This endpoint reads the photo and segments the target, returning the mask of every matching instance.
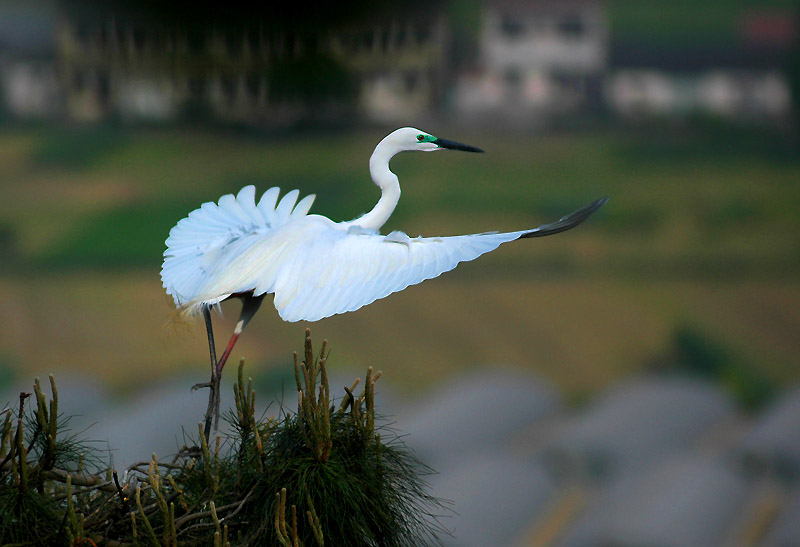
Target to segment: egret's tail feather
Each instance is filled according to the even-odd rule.
[[[216,301],[211,303],[201,300],[196,300],[185,303],[175,308],[176,321],[187,322],[192,321],[201,315],[202,313],[203,306],[209,305],[222,317],[221,301],[231,295],[225,295]]]

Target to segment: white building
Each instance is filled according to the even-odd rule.
[[[459,77],[455,93],[455,106],[458,111],[472,115],[499,116],[504,121],[528,122],[554,115],[591,109],[599,104],[604,75],[607,68],[609,29],[604,3],[596,0],[533,0],[529,1],[487,0],[484,4],[476,69]]]
[[[33,1],[23,3],[0,3],[0,97],[3,103],[0,107],[13,118],[28,119],[45,119],[59,116],[62,110],[61,89],[53,61],[54,45],[52,37],[55,18],[51,8],[45,3]]]
[[[792,112],[791,88],[785,72],[786,58],[798,33],[790,13],[762,15],[751,13],[741,22],[739,35],[733,43],[715,46],[685,46],[677,43],[670,47],[636,47],[621,45],[614,47],[611,55],[612,67],[607,86],[607,103],[621,118],[633,121],[645,121],[653,117],[676,118],[699,114],[731,120],[764,123],[782,123]]]

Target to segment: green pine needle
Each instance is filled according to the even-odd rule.
[[[376,416],[374,386],[381,373],[368,370],[361,394],[355,394],[356,381],[341,403],[332,401],[326,369],[327,347],[324,342],[316,355],[307,329],[302,361],[295,357],[298,403],[297,412],[282,408],[279,417],[255,416],[255,393],[252,380],[244,378],[242,362],[234,389],[235,405],[225,416],[233,432],[225,438],[203,439],[201,426],[196,437],[169,462],[157,459],[132,465],[126,472],[100,471],[109,455],[69,430],[69,419],[59,414],[55,381],[51,377],[49,401],[37,379],[33,397],[20,399],[20,411],[8,410],[0,426],[0,544],[90,545],[117,542],[139,545],[185,545],[394,546],[439,544],[438,536],[447,533],[434,516],[443,512],[442,502],[427,493],[424,477],[432,471],[414,457],[393,431],[381,426]]]

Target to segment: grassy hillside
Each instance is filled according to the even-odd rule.
[[[612,199],[590,223],[568,234],[511,245],[442,277],[353,313],[324,320],[314,327],[316,335],[332,339],[337,364],[351,363],[356,370],[378,362],[402,388],[468,367],[499,363],[536,369],[576,395],[594,391],[621,374],[668,361],[675,352],[676,332],[689,328],[767,378],[785,381],[797,378],[800,253],[800,161],[781,136],[710,130],[631,135],[608,132],[577,135],[518,135],[440,131],[442,135],[485,148],[487,154],[403,154],[391,163],[403,186],[401,204],[385,230],[401,229],[413,236],[517,229],[552,220],[602,195]],[[370,208],[379,195],[367,174],[367,158],[384,130],[337,134],[272,136],[180,130],[50,129],[26,128],[0,131],[0,242],[5,258],[0,271],[0,364],[23,376],[78,369],[99,374],[123,390],[183,367],[205,376],[205,343],[202,328],[170,325],[171,305],[157,277],[168,228],[197,205],[253,183],[261,190],[273,185],[318,194],[312,211],[342,221]],[[285,323],[266,305],[236,348],[254,367],[282,363],[303,325]],[[225,339],[239,308],[227,303],[218,336]]]

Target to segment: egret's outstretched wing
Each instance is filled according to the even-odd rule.
[[[524,232],[505,234],[486,234],[437,238],[411,238],[395,233],[385,236],[349,233],[330,229],[319,233],[303,250],[303,255],[284,263],[273,279],[262,277],[257,284],[255,293],[275,292],[275,305],[284,321],[308,320],[313,321],[336,314],[355,310],[374,301],[452,269],[460,262],[471,260],[498,247],[502,243],[518,238]]]
[[[534,234],[542,236],[560,232],[578,225],[601,206],[606,200],[600,200],[556,222],[535,229],[506,233],[491,233],[435,238],[409,238],[405,234],[394,232],[385,237],[375,234],[350,233],[330,228],[323,223],[313,223],[311,216],[307,218],[301,233],[291,238],[293,243],[303,243],[295,256],[270,244],[263,249],[270,257],[266,261],[263,256],[254,260],[274,264],[279,255],[282,266],[267,268],[268,272],[255,282],[255,294],[275,292],[275,305],[283,319],[289,321],[307,320],[314,321],[331,315],[352,311],[407,287],[435,277],[456,267],[460,262],[469,261],[495,249],[501,244]],[[254,247],[253,258],[262,251]]]
[[[374,233],[344,228],[323,217],[307,214],[314,196],[309,196],[296,205],[298,191],[288,192],[278,204],[278,188],[271,188],[255,206],[253,187],[246,187],[236,196],[223,196],[218,204],[207,203],[184,219],[170,232],[162,274],[164,285],[180,307],[191,313],[204,304],[215,304],[233,294],[251,292],[256,296],[267,293],[275,293],[275,306],[286,321],[315,320],[356,309],[412,285],[437,276],[496,248],[503,243],[521,238],[545,236],[567,230],[583,222],[607,200],[601,199],[557,221],[532,230],[429,238],[410,238],[399,231],[383,236]]]
[[[196,298],[200,290],[214,277],[265,235],[283,226],[293,219],[301,218],[307,214],[314,199],[313,195],[308,196],[296,204],[299,193],[298,189],[290,191],[278,202],[279,188],[273,187],[266,191],[256,206],[255,199],[255,186],[245,186],[235,197],[231,194],[221,197],[218,203],[208,202],[192,212],[172,229],[166,242],[165,258],[161,272],[163,285],[179,306]]]

